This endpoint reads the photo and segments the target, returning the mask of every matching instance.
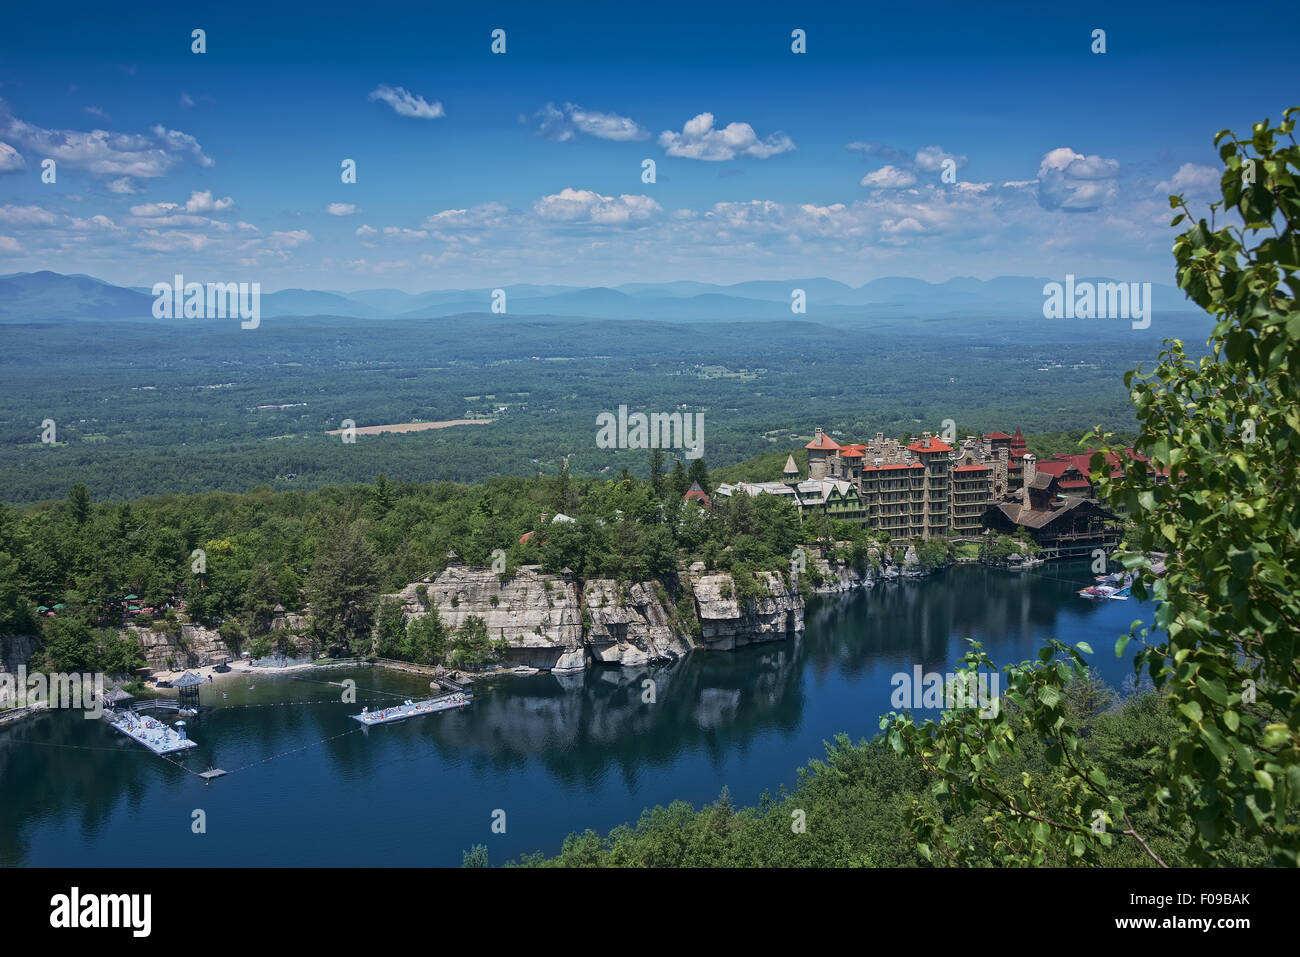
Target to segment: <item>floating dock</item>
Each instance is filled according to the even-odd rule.
[[[133,712],[106,712],[112,727],[157,754],[162,755],[197,747],[197,743],[170,727],[152,718],[138,715]]]
[[[472,701],[472,696],[461,692],[450,694],[416,702],[408,699],[405,703],[374,711],[366,710],[351,717],[365,726],[371,726],[401,721],[410,718],[468,706]]]

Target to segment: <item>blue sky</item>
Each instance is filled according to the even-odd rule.
[[[1300,104],[1300,71],[1287,39],[1285,6],[1252,6],[1250,16],[1230,16],[1209,3],[1014,7],[1003,13],[973,4],[843,5],[788,4],[492,5],[481,11],[372,3],[281,12],[266,4],[138,5],[129,20],[104,4],[12,8],[0,41],[0,273],[45,269],[88,273],[122,284],[151,285],[179,271],[198,281],[260,280],[264,288],[469,288],[525,282],[595,285],[685,279],[717,282],[826,276],[856,285],[880,276],[1112,275],[1137,281],[1171,282],[1168,191],[1206,200],[1219,178],[1212,136]],[[41,183],[41,160],[56,158],[57,183]],[[506,30],[506,55],[490,53],[492,29]],[[339,182],[344,158],[357,161],[357,183]],[[194,28],[206,30],[207,53],[190,52]],[[1092,54],[1092,30],[1106,30],[1106,54]],[[795,28],[806,30],[807,54],[790,51]],[[656,161],[657,183],[641,182],[645,158]],[[956,184],[941,181],[943,159],[955,163]]]

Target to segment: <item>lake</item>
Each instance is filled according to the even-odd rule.
[[[80,713],[51,713],[0,730],[0,864],[47,866],[460,866],[463,849],[485,843],[493,865],[535,850],[556,852],[568,832],[590,828],[603,832],[638,817],[643,808],[683,798],[699,806],[728,786],[735,804],[753,804],[763,791],[794,784],[798,767],[824,754],[822,743],[842,731],[857,739],[878,734],[878,717],[889,710],[894,672],[950,671],[972,637],[1001,665],[1034,657],[1042,639],[1089,642],[1093,663],[1117,690],[1132,673],[1131,663],[1115,659],[1114,643],[1136,617],[1150,622],[1154,609],[1135,600],[1091,602],[1075,595],[1091,578],[1088,562],[1079,560],[1016,573],[972,565],[953,567],[926,581],[892,583],[810,602],[803,636],[729,652],[698,652],[672,665],[639,669],[598,667],[576,676],[511,677],[476,685],[472,707],[364,730],[348,717],[364,704],[377,707],[428,694],[427,678],[373,668],[314,670],[295,677],[229,678],[201,689],[206,711],[189,722],[190,736],[200,744],[182,759],[191,771],[216,766],[234,772],[209,784]],[[355,679],[358,704],[341,704],[339,689],[326,682]],[[204,812],[206,834],[192,833],[196,810]],[[643,702],[646,679],[654,681],[654,703]],[[493,821],[504,818],[506,833],[493,833]]]

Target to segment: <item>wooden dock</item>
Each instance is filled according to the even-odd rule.
[[[472,703],[472,696],[461,692],[449,694],[416,702],[408,699],[405,703],[374,711],[366,710],[350,717],[367,727],[401,721],[414,717],[465,707]]]

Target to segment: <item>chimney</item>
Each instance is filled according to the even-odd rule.
[[[818,445],[820,445],[823,434],[823,430],[820,426],[815,428],[814,437],[814,442]]]
[[[930,447],[931,433],[928,431],[924,431],[923,436],[922,447],[928,450]]]
[[[1023,459],[1023,475],[1022,498],[1023,506],[1027,509],[1032,507],[1030,492],[1030,486],[1036,474],[1035,465],[1035,457],[1031,454],[1026,454]]]

